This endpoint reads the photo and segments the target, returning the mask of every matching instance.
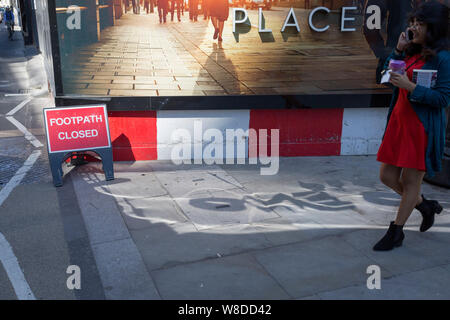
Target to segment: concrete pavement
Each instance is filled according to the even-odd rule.
[[[450,190],[424,184],[423,191],[430,198],[439,200],[445,208],[432,229],[425,233],[419,233],[420,215],[415,211],[406,227],[406,239],[403,246],[391,252],[372,252],[371,247],[385,232],[399,202],[399,197],[378,182],[378,164],[373,157],[321,157],[281,158],[279,174],[272,176],[260,176],[260,167],[247,165],[189,165],[177,166],[163,161],[115,163],[115,180],[106,182],[98,162],[75,168],[66,174],[63,188],[52,187],[47,159],[44,151],[41,157],[42,165],[36,164],[0,207],[0,230],[13,249],[31,289],[38,299],[341,299],[448,299],[450,295],[450,257],[448,249],[450,242]],[[65,269],[70,265],[79,265],[82,273],[82,291],[67,290]],[[373,264],[381,268],[381,290],[368,290],[366,269]],[[15,294],[5,271],[0,267],[1,299],[15,299]],[[42,167],[43,173],[35,176],[34,170]],[[1,146],[8,145],[4,139],[0,139]]]
[[[11,278],[11,260],[19,265],[14,274],[22,274],[35,299],[450,299],[450,190],[424,184],[423,191],[428,198],[439,200],[445,209],[436,219],[435,226],[426,233],[417,232],[422,218],[416,210],[407,225],[404,245],[391,252],[372,252],[371,247],[384,233],[399,203],[399,197],[382,185],[378,179],[379,166],[374,157],[310,157],[281,159],[279,174],[272,176],[260,176],[260,167],[247,165],[177,165],[164,161],[115,163],[115,180],[106,183],[98,162],[75,168],[65,168],[64,187],[53,188],[46,152],[41,109],[54,104],[48,96],[6,96],[11,88],[29,90],[31,83],[45,83],[42,64],[30,63],[30,57],[18,43],[18,51],[11,57],[2,56],[1,79],[5,81],[0,93],[0,231],[6,241],[0,243],[0,299],[17,299],[17,278]],[[78,265],[81,270],[81,290],[71,290],[66,287],[68,265]],[[368,266],[377,265],[381,271],[381,290],[369,290],[366,285]],[[15,109],[13,116],[42,146],[32,144],[22,131],[6,117]],[[28,160],[36,152],[41,153],[24,174],[19,174]],[[17,182],[5,197],[12,180]]]
[[[432,229],[425,233],[417,231],[422,218],[416,210],[406,225],[406,238],[402,247],[390,252],[373,252],[372,247],[384,234],[399,203],[399,197],[378,182],[378,164],[373,157],[309,157],[281,159],[279,174],[274,176],[260,176],[257,166],[187,166],[176,166],[169,162],[157,162],[115,163],[116,181],[106,182],[98,164],[88,164],[71,172],[63,188],[70,188],[70,180],[74,183],[83,218],[93,223],[87,229],[92,245],[107,244],[102,253],[94,251],[100,273],[107,272],[144,281],[149,292],[145,298],[178,299],[450,299],[450,257],[448,249],[450,242],[450,191],[425,184],[423,190],[428,197],[439,200],[445,208]],[[381,268],[381,290],[369,290],[365,284],[369,276],[366,272],[371,264]],[[138,297],[142,292],[140,285],[130,292],[130,283],[115,281],[110,284],[112,291]],[[129,254],[134,260],[120,258],[120,252]],[[99,262],[105,257],[111,257],[110,261]],[[146,273],[142,273],[142,262],[146,268]]]

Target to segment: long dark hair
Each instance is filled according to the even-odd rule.
[[[411,43],[406,47],[406,54],[409,56],[422,53],[427,61],[432,59],[439,51],[448,49],[449,9],[447,5],[442,4],[437,1],[433,0],[424,3],[415,10],[410,16],[409,21],[411,24],[415,20],[419,22],[425,23],[427,27],[427,31],[425,39],[425,44],[423,45]]]

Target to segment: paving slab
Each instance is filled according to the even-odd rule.
[[[372,250],[373,245],[381,239],[387,231],[387,227],[374,230],[368,229],[354,232],[343,235],[341,238],[350,244],[366,256],[371,258],[377,264],[384,267],[392,273],[396,275],[408,272],[416,271],[444,264],[449,263],[450,259],[449,250],[449,241],[443,241],[444,238],[449,238],[447,234],[441,232],[439,237],[434,238],[428,237],[416,230],[411,230],[405,227],[405,239],[402,246],[391,251],[385,252],[376,252]]]
[[[183,265],[172,268],[151,272],[163,299],[211,300],[212,299],[226,300],[281,299],[289,299],[290,297],[283,289],[251,255],[239,255],[201,262]]]
[[[447,300],[450,294],[450,277],[446,276],[446,270],[440,267],[436,267],[415,272],[407,273],[399,276],[381,280],[381,289],[368,289],[366,285],[362,286],[355,286],[328,292],[318,293],[318,295],[321,299],[332,300],[345,300],[349,299],[354,300],[441,300]]]
[[[91,243],[94,244],[123,239],[131,237],[122,218],[118,212],[117,203],[111,195],[107,186],[109,182],[106,182],[103,174],[97,173],[85,173],[76,171],[70,174],[72,180],[80,208],[83,213],[83,218],[89,233]],[[121,180],[115,180],[110,183],[119,183]]]
[[[162,171],[155,171],[155,175],[162,185],[169,193],[172,197],[176,198],[185,196],[192,192],[207,191],[213,188],[217,190],[226,190],[238,188],[242,188],[242,186],[232,177],[218,167],[213,166],[204,171],[198,170],[192,170]]]
[[[352,247],[344,242],[341,237],[328,237],[323,239],[297,244],[289,245],[271,249],[268,249],[263,252],[252,253],[260,264],[277,280],[289,294],[292,298],[299,298],[315,294],[322,291],[328,291],[335,289],[357,284],[365,283],[367,278],[366,271],[367,267],[373,264],[372,260],[363,255]]]
[[[149,276],[147,270],[133,241],[130,238],[121,240],[94,245],[93,248],[101,273],[100,273],[105,290],[105,295],[107,299],[121,299],[138,300],[161,299],[157,291],[152,280]]]
[[[167,190],[161,186],[153,172],[115,172],[115,178],[120,180],[123,182],[116,184],[109,184],[108,187],[114,197],[119,198],[124,198],[126,199],[131,197],[135,199],[138,198],[147,198],[164,196],[168,195]],[[129,193],[132,191],[132,194]]]
[[[236,223],[249,224],[256,222],[279,217],[278,215],[269,208],[253,204],[247,200],[246,194],[240,190],[234,190],[224,191],[204,192],[198,193],[189,197],[176,198],[176,202],[184,213],[198,229],[205,229],[223,225]]]
[[[122,197],[116,199],[118,207],[129,230],[136,230],[148,228],[162,223],[168,225],[179,223],[187,221],[187,217],[183,213],[174,200],[171,197],[163,196],[162,197],[142,198],[136,198],[138,199]]]
[[[272,243],[257,229],[245,224],[241,225],[232,225],[211,229],[198,231],[192,223],[182,223],[173,225],[160,224],[151,228],[147,229],[132,231],[133,238],[137,246],[139,247],[144,260],[149,270],[162,269],[168,268],[185,263],[217,258],[249,251],[267,248],[272,246]]]
[[[323,225],[309,219],[300,217],[296,218],[295,221],[282,217],[278,218],[270,219],[263,222],[252,223],[252,227],[264,235],[267,240],[274,246],[277,246],[311,241],[326,237],[333,236],[348,232],[348,230],[339,228],[324,228]]]
[[[306,202],[300,205],[305,207],[297,207],[296,204],[288,203],[275,206],[273,210],[282,217],[291,221],[294,223],[304,219],[315,222],[325,229],[335,229],[340,230],[343,232],[365,228],[371,224],[369,217],[362,216],[362,215],[355,211],[351,202],[347,202],[344,206],[335,208],[334,210],[325,206],[320,210],[315,209],[323,205],[309,202]],[[316,207],[314,210],[311,206]]]

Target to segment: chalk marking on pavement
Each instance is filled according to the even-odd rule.
[[[29,98],[23,101],[10,111],[5,115],[7,116],[12,116],[21,109],[33,99]]]
[[[6,116],[6,119],[12,123],[14,125],[23,133],[25,138],[36,148],[43,147],[43,144],[32,134],[18,121],[13,117],[9,116]]]
[[[16,294],[17,298],[20,300],[36,300],[36,299],[26,280],[18,262],[17,258],[14,254],[12,248],[1,232],[0,234],[0,260],[7,274]],[[41,154],[41,150],[35,150],[27,159],[23,165],[5,186],[0,191],[0,207],[15,187],[20,183],[27,173],[32,167]]]

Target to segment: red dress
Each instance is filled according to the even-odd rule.
[[[381,162],[403,168],[413,168],[422,171],[426,171],[425,159],[427,144],[427,134],[421,122],[409,101],[407,96],[408,90],[399,88],[399,96],[395,106],[392,111],[388,125],[385,132],[384,138],[377,154],[377,160]],[[418,59],[421,55],[416,55],[405,60],[407,71],[408,78],[412,80],[413,69],[421,69],[426,62],[422,59]]]
[[[210,14],[212,17],[216,17],[220,21],[225,21],[228,19],[229,13],[229,1],[227,0],[212,0],[210,1],[209,2]]]

